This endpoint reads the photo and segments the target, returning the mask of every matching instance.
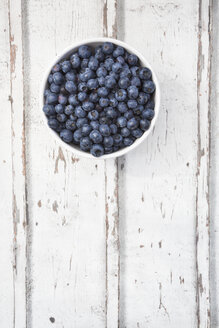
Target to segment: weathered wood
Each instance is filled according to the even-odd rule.
[[[196,206],[196,259],[197,281],[197,313],[198,327],[209,328],[210,326],[210,277],[209,273],[210,269],[209,265],[210,261],[210,210],[209,189],[210,167],[209,169],[210,159],[210,119],[211,121],[210,108],[211,78],[211,47],[212,11],[211,0],[207,1],[200,0],[199,3],[198,28],[198,51],[197,74],[197,115],[198,134],[197,149],[197,183]]]
[[[89,1],[68,1],[64,3],[59,1],[26,1],[24,11],[26,36],[25,43],[25,79],[28,83],[25,92],[25,97],[28,108],[27,123],[27,129],[28,141],[27,146],[28,160],[27,164],[28,198],[30,221],[30,244],[29,257],[31,261],[31,269],[29,273],[28,318],[28,327],[47,327],[54,322],[57,327],[90,327],[101,328],[105,326],[105,208],[104,161],[90,160],[76,157],[52,139],[47,128],[42,121],[39,105],[39,89],[44,73],[54,56],[77,40],[84,39],[95,36],[102,36],[102,4],[101,0]]]
[[[12,182],[12,208],[13,230],[13,304],[14,308],[13,319],[13,327],[26,327],[26,297],[25,293],[26,287],[26,228],[27,224],[26,211],[26,190],[25,183],[26,169],[25,146],[25,113],[23,91],[23,53],[22,30],[22,12],[21,1],[14,2],[10,0],[8,2],[8,27],[10,50],[10,92],[9,96],[11,113],[11,160]]]
[[[8,98],[10,94],[10,49],[9,36],[8,13],[8,5],[7,0],[0,2],[0,63],[1,67],[0,72],[0,87],[1,109],[1,121],[5,123],[1,123],[0,144],[1,153],[0,154],[0,205],[1,221],[0,238],[0,288],[1,292],[0,303],[0,318],[1,326],[10,328],[14,327],[13,321],[14,315],[14,298],[13,275],[13,230],[12,207],[12,179],[11,168],[12,164],[11,149],[11,109],[10,102]]]
[[[211,287],[210,291],[211,303],[211,327],[219,327],[219,302],[218,298],[219,292],[219,200],[218,196],[219,184],[219,173],[218,169],[219,165],[219,110],[218,112],[219,104],[219,67],[218,63],[219,53],[219,33],[218,35],[219,27],[219,1],[212,1],[212,38],[211,42],[212,52],[211,79],[211,99],[210,103],[211,107],[211,135],[210,168],[210,218],[211,216],[210,225],[210,257],[211,261],[210,266],[210,283]]]
[[[106,327],[111,328],[117,328],[119,325],[120,281],[120,267],[119,244],[119,211],[118,188],[118,159],[111,159],[109,160],[105,160],[105,195],[106,213],[105,211],[106,219],[106,302],[105,306],[106,316]],[[103,4],[103,35],[107,37],[117,38],[117,0],[105,0]]]
[[[122,327],[197,327],[196,278],[195,233],[196,208],[197,136],[197,56],[198,41],[197,37],[198,5],[196,1],[175,2],[159,1],[147,2],[139,0],[134,2],[126,1],[119,12],[118,21],[121,25],[120,29],[124,32],[125,41],[131,44],[144,54],[157,73],[161,88],[161,112],[154,130],[145,143],[124,158],[120,166],[119,202],[120,206],[120,223],[122,234],[120,234],[121,279],[121,289],[120,296],[121,302],[120,321]]]

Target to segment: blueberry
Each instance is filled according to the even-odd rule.
[[[78,118],[76,122],[76,123],[77,128],[83,128],[81,127],[85,124],[88,124],[88,119],[86,118]]]
[[[65,85],[65,89],[70,93],[75,93],[77,90],[77,84],[76,86],[75,82],[71,81],[67,81]]]
[[[70,104],[66,106],[64,110],[64,111],[66,115],[70,115],[74,113],[74,107]]]
[[[138,138],[139,138],[143,135],[143,131],[141,129],[137,128],[137,129],[132,130],[132,132],[131,132],[133,137]]]
[[[134,142],[132,138],[126,137],[123,139],[123,142],[125,146],[129,146],[133,144],[133,142]]]
[[[61,85],[60,90],[60,94],[67,96],[69,95],[69,92],[65,89],[65,85]]]
[[[66,121],[67,120],[67,116],[63,113],[59,114],[57,114],[57,120],[62,123]]]
[[[104,150],[105,154],[109,154],[113,152],[113,147],[104,147]]]
[[[79,47],[78,51],[78,55],[82,58],[89,58],[91,55],[91,47],[86,45],[83,45]]]
[[[51,93],[47,95],[46,100],[47,104],[56,104],[58,99],[58,98],[57,94],[51,92]]]
[[[112,88],[116,85],[116,81],[114,77],[110,76],[106,76],[105,79],[105,86],[108,88]]]
[[[101,133],[97,130],[95,129],[91,131],[89,136],[92,141],[97,144],[102,142],[103,139]]]
[[[113,137],[114,141],[114,145],[118,146],[119,145],[122,143],[123,139],[124,138],[120,135],[122,134],[115,134]]]
[[[114,65],[114,60],[111,58],[107,58],[104,63],[104,65],[107,71],[111,71],[112,67],[113,63]]]
[[[56,113],[55,110],[54,106],[49,104],[47,104],[43,106],[43,110],[46,115],[49,116],[54,115]]]
[[[87,68],[88,67],[89,59],[85,59],[87,58],[83,59],[82,58],[81,65],[82,70],[83,68]]]
[[[128,111],[124,113],[124,117],[128,120],[131,119],[134,115],[132,110],[128,110]]]
[[[77,130],[76,129],[76,122],[74,120],[68,119],[65,124],[66,125],[66,129],[73,131]]]
[[[128,90],[128,95],[130,99],[136,99],[138,97],[139,91],[138,93],[138,88],[136,86],[132,85],[128,87],[127,92]]]
[[[119,74],[112,71],[110,71],[109,74],[109,76],[114,78],[116,80],[120,79],[119,78]]]
[[[133,117],[132,119],[131,117],[130,121],[129,119],[127,123],[127,127],[129,130],[133,130],[137,128],[139,124],[138,120],[135,120],[137,119]]]
[[[92,143],[89,137],[82,137],[80,140],[80,149],[84,151],[87,151],[91,148],[92,144]]]
[[[99,122],[97,121],[92,121],[91,120],[90,125],[92,128],[92,129],[97,130],[99,129]]]
[[[67,81],[71,81],[75,82],[76,80],[76,74],[72,71],[68,71],[70,72],[67,72],[65,76]]]
[[[137,66],[132,66],[130,69],[131,72],[133,77],[138,77],[139,75],[139,67]]]
[[[64,82],[64,78],[63,74],[59,72],[55,72],[53,75],[53,80],[55,84],[60,85]]]
[[[140,67],[139,70],[139,77],[144,80],[149,80],[151,78],[152,74],[150,70],[151,69],[149,69],[145,67]]]
[[[85,124],[82,126],[81,133],[82,131],[82,136],[88,136],[92,130],[92,128],[89,124]]]
[[[52,73],[55,73],[60,71],[61,69],[61,68],[60,64],[55,64],[53,68],[52,69]]]
[[[111,131],[110,132],[110,127],[106,124],[100,124],[99,129],[100,133],[104,136],[109,136]]]
[[[124,101],[125,100],[127,96],[127,92],[123,89],[118,89],[120,90],[117,90],[115,94],[115,98],[119,101]]]
[[[116,59],[116,57],[124,55],[125,52],[123,47],[119,46],[117,46],[113,52],[113,57],[115,57]]]
[[[47,97],[51,92],[51,90],[50,89],[46,89],[44,92],[44,96]]]
[[[99,119],[100,126],[101,125],[107,125],[111,124],[111,122],[109,118],[105,116],[101,116]]]
[[[70,95],[68,99],[69,104],[74,105],[72,106],[76,106],[79,105],[78,96],[74,94],[75,95]]]
[[[90,90],[96,89],[97,88],[99,84],[97,79],[90,79],[89,81],[88,79],[87,86]]]
[[[110,99],[106,98],[101,97],[99,101],[99,105],[102,107],[107,107],[109,104],[109,100]]]
[[[97,103],[99,101],[99,97],[96,91],[92,92],[91,92],[89,96],[89,100],[93,103]]]
[[[65,113],[64,112],[64,106],[60,104],[58,104],[55,106],[55,110],[57,114]]]
[[[112,134],[116,134],[118,129],[116,124],[112,124],[111,123],[110,128]]]
[[[85,68],[83,71],[82,69],[79,75],[79,77],[80,81],[85,82],[86,82],[94,76],[94,74],[92,70],[88,68]]]
[[[144,109],[144,106],[142,105],[138,105],[137,107],[133,109],[134,114],[139,115],[141,115]]]
[[[74,131],[73,135],[73,139],[76,144],[79,144],[80,140],[82,137],[82,133],[81,129],[78,129]]]
[[[70,114],[69,116],[70,120],[77,121],[78,118],[73,114]]]
[[[85,92],[79,92],[78,95],[78,99],[81,103],[82,102],[87,98],[87,93]]]
[[[128,137],[130,135],[130,131],[127,127],[123,127],[121,130],[121,135],[124,137]]]
[[[84,101],[86,102],[83,102],[82,106],[83,110],[88,111],[92,110],[93,108],[94,110],[94,104],[93,103],[89,101]]]
[[[111,107],[107,107],[106,110],[106,115],[108,118],[112,118],[112,119],[117,117],[117,113],[116,110]]]
[[[137,97],[138,104],[142,105],[146,104],[150,97],[150,95],[146,93],[142,92],[140,92],[138,98]]]
[[[123,69],[120,74],[120,78],[125,78],[123,77],[131,78],[131,74],[132,76],[130,69],[128,68],[123,68]]]
[[[70,71],[71,69],[71,65],[70,61],[67,60],[61,63],[61,68],[64,73],[66,73]]]
[[[71,143],[73,140],[73,135],[71,131],[66,129],[65,129],[60,132],[60,136],[63,141],[67,143]]]
[[[117,118],[117,125],[121,128],[125,127],[127,123],[127,119],[123,116],[121,116]]]
[[[70,61],[73,68],[79,68],[81,63],[81,61],[78,54],[76,53],[75,53],[70,57]]]
[[[130,54],[128,57],[127,61],[129,65],[134,66],[138,63],[138,57],[134,54]]]
[[[95,58],[100,61],[103,61],[105,57],[104,54],[102,50],[102,46],[99,46],[95,48]]]
[[[125,60],[122,56],[118,56],[116,59],[116,61],[120,63],[122,65],[124,65],[125,61]]]
[[[102,110],[102,108],[99,104],[98,102],[95,106],[95,109],[100,113],[102,113],[103,108]]]
[[[50,74],[48,78],[48,82],[51,84],[53,81],[53,74]]]
[[[97,144],[95,144],[91,147],[90,152],[93,156],[98,157],[102,156],[104,153],[104,149],[101,145]]]
[[[154,109],[155,105],[155,103],[153,99],[151,100],[149,100],[146,104],[145,108],[147,108]]]
[[[143,119],[150,120],[152,120],[155,114],[154,110],[153,110],[149,108],[144,110],[143,109],[142,115],[141,115]]]
[[[111,98],[110,94],[108,97],[110,101],[109,104],[109,105],[113,107],[117,107],[118,103],[117,99],[114,98],[114,96],[113,94]]]
[[[56,131],[57,131],[59,127],[59,122],[54,118],[50,118],[52,119],[48,119],[48,124],[50,128]]]
[[[102,49],[103,53],[109,55],[107,54],[111,54],[112,53],[114,49],[114,45],[110,42],[105,42],[104,44],[103,42]]]
[[[152,94],[155,90],[155,83],[154,85],[153,81],[149,80],[145,80],[147,81],[144,81],[142,88],[143,91],[147,93]]]
[[[100,86],[104,86],[105,84],[105,78],[103,76],[98,78],[98,82]]]
[[[102,88],[98,88],[97,92],[100,97],[106,97],[107,96],[109,92],[107,88],[105,87],[100,87]]]
[[[83,110],[81,106],[77,106],[75,109],[75,115],[79,118],[84,118],[86,116],[86,112]]]
[[[88,113],[88,118],[92,121],[93,120],[97,120],[99,116],[99,114],[97,110],[93,110]]]
[[[150,125],[150,121],[146,119],[141,119],[140,122],[140,126],[143,131],[145,131],[149,129]]]
[[[95,57],[91,56],[88,63],[88,67],[93,70],[95,71],[95,69],[96,71],[99,65],[99,61]]]
[[[58,97],[58,102],[63,105],[67,104],[68,99],[67,96],[66,96],[62,94],[61,93]]]
[[[105,147],[112,147],[112,146],[114,142],[113,137],[111,136],[107,136],[105,137],[104,138],[103,143]]]
[[[124,113],[127,112],[128,109],[126,104],[124,103],[126,102],[120,102],[118,105],[118,109],[120,113]]]
[[[82,91],[86,92],[88,89],[87,84],[84,82],[80,82],[78,85],[78,91],[80,92],[84,92]]]
[[[130,79],[127,77],[124,77],[120,78],[120,79],[118,83],[119,87],[123,89],[127,89],[129,87],[130,83]]]
[[[141,82],[139,78],[137,77],[133,77],[131,80],[131,85],[138,87],[142,86],[141,85]]]
[[[138,104],[136,100],[130,99],[132,100],[128,100],[127,104],[130,109],[132,109],[136,108]]]
[[[51,92],[58,93],[59,93],[60,89],[60,86],[54,83],[53,82],[50,86],[50,88]]]
[[[106,77],[107,73],[107,71],[105,67],[99,67],[96,71],[97,78],[98,77]]]
[[[122,65],[118,62],[117,62],[113,64],[112,67],[112,71],[115,73],[120,73],[122,69]]]

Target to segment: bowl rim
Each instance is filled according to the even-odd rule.
[[[156,73],[147,60],[139,51],[125,42],[117,39],[104,37],[99,37],[95,38],[86,39],[76,42],[74,42],[71,46],[67,47],[54,58],[48,68],[44,74],[40,89],[40,111],[44,122],[48,128],[49,133],[53,136],[62,147],[64,147],[76,155],[92,159],[103,159],[116,158],[122,156],[126,154],[140,145],[149,135],[153,129],[157,120],[158,115],[160,110],[160,88]],[[44,105],[44,93],[47,83],[48,77],[50,73],[53,66],[65,57],[68,52],[77,50],[78,47],[82,45],[87,44],[91,45],[97,43],[103,43],[106,42],[111,42],[126,49],[131,53],[136,54],[140,60],[142,66],[145,66],[151,69],[152,74],[152,78],[156,86],[155,97],[155,105],[154,112],[155,110],[155,115],[151,122],[150,128],[144,132],[142,136],[136,140],[133,144],[115,152],[98,157],[95,157],[89,153],[78,149],[73,145],[68,144],[63,141],[56,132],[49,128],[47,121],[47,118],[42,109]]]

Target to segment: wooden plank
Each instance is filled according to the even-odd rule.
[[[118,188],[118,159],[105,160],[105,189],[106,219],[106,302],[105,306],[106,316],[106,327],[115,328],[119,326],[119,309],[120,277],[120,267],[119,244],[119,211]],[[117,38],[117,0],[105,0],[103,7],[103,34],[107,37]]]
[[[14,309],[13,268],[13,256],[12,252],[13,238],[12,206],[12,191],[11,150],[11,107],[8,98],[10,94],[10,51],[9,36],[8,13],[8,5],[7,0],[0,2],[0,63],[1,67],[0,74],[0,87],[1,109],[1,120],[5,123],[1,125],[0,136],[0,146],[1,150],[0,155],[0,200],[1,223],[0,236],[0,287],[1,291],[0,304],[0,318],[1,326],[12,328],[13,326]]]
[[[210,272],[210,283],[211,287],[210,291],[211,299],[211,323],[212,327],[218,327],[219,325],[219,276],[219,201],[218,197],[219,181],[219,173],[218,169],[219,163],[219,114],[218,110],[219,102],[219,67],[218,63],[219,51],[219,47],[218,32],[219,28],[218,24],[219,20],[219,1],[213,1],[212,16],[213,23],[212,24],[212,56],[211,79],[211,138],[210,171],[210,213],[211,217],[210,228],[210,257],[211,261]]]
[[[197,101],[198,123],[197,165],[197,183],[196,206],[196,258],[197,280],[197,313],[198,327],[207,328],[211,326],[210,319],[210,270],[209,266],[210,260],[210,202],[209,198],[210,158],[210,121],[211,117],[210,112],[211,69],[211,52],[212,12],[211,0],[207,1],[200,0],[199,3],[198,38],[198,51],[197,74]]]
[[[195,242],[197,147],[197,37],[198,5],[197,1],[180,1],[168,2],[164,0],[146,2],[142,0],[134,1],[128,1],[122,4],[118,14],[119,30],[126,41],[143,53],[157,73],[161,89],[161,111],[154,130],[145,143],[124,158],[120,164],[119,178],[120,230],[120,256],[121,260],[120,323],[122,327],[149,327],[153,328],[162,327],[197,327],[196,285]]]
[[[23,55],[22,32],[22,14],[21,1],[14,2],[9,0],[8,3],[8,26],[10,49],[10,93],[9,97],[11,110],[11,142],[12,196],[12,208],[13,230],[13,304],[14,308],[13,321],[13,327],[26,327],[26,296],[25,292],[26,288],[26,273],[25,269],[26,265],[26,227],[27,223],[26,214],[26,198],[25,177],[26,173],[25,144],[25,115],[23,91]]]
[[[24,46],[25,52],[25,79],[28,83],[25,90],[25,99],[28,106],[27,123],[27,147],[28,159],[27,164],[28,198],[30,222],[29,255],[31,269],[28,276],[29,293],[28,298],[28,327],[37,328],[46,327],[53,324],[57,327],[90,327],[101,328],[105,326],[105,209],[104,161],[90,160],[76,157],[50,137],[48,129],[42,122],[38,91],[44,73],[54,56],[65,48],[78,40],[96,36],[102,36],[103,15],[101,1],[68,1],[64,4],[60,1],[32,1],[25,1],[24,13],[26,37]]]

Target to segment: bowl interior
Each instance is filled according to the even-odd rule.
[[[135,148],[147,138],[153,128],[157,118],[160,106],[160,93],[159,84],[156,75],[151,66],[143,56],[136,50],[127,44],[121,41],[115,39],[107,38],[101,38],[97,39],[91,40],[86,40],[79,42],[73,46],[66,49],[55,59],[46,73],[43,82],[41,93],[41,107],[40,109],[43,115],[43,118],[47,125],[47,116],[43,113],[42,108],[44,104],[44,92],[48,85],[47,80],[53,66],[65,58],[69,58],[71,54],[77,50],[82,44],[90,45],[91,47],[95,47],[102,44],[107,41],[123,47],[130,53],[138,56],[141,66],[150,68],[152,75],[152,81],[156,84],[156,89],[154,94],[155,108],[155,115],[148,130],[144,132],[142,136],[135,141],[131,146],[129,146],[110,154],[106,154],[97,158],[100,159],[115,158],[123,155]],[[81,150],[77,145],[72,144],[68,144],[62,141],[58,133],[48,127],[49,130],[59,143],[66,148],[76,154],[85,157],[95,159],[91,154]]]

